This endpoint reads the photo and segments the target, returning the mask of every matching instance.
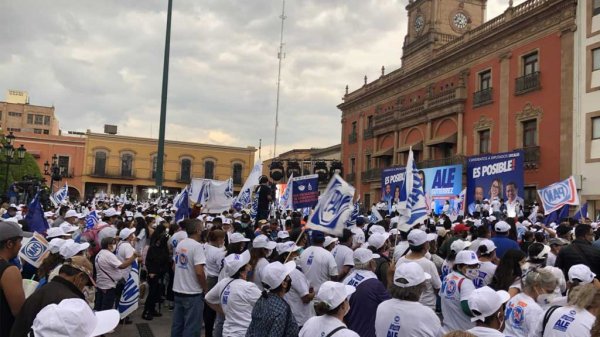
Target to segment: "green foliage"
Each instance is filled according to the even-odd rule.
[[[14,182],[22,180],[25,175],[33,176],[39,178],[43,178],[42,173],[35,160],[31,154],[26,153],[25,157],[19,165],[18,159],[14,159],[12,161],[17,163],[12,164],[9,166],[7,187],[3,185],[6,177],[7,172],[6,157],[4,154],[0,153],[0,162],[5,162],[2,164],[0,164],[0,185],[3,191]],[[16,158],[17,154],[15,152],[15,158]]]

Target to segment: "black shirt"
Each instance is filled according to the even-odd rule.
[[[11,328],[14,322],[14,317],[12,314],[10,307],[4,294],[4,290],[0,288],[0,337],[8,337]],[[9,262],[3,259],[0,259],[0,279],[6,269],[12,266]]]
[[[269,208],[269,197],[271,194],[271,188],[267,185],[261,185],[257,187],[258,199],[258,209],[260,210],[264,210]]]

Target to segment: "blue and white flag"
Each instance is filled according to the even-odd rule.
[[[68,185],[65,181],[65,185],[60,189],[50,196],[50,200],[51,200],[55,207],[58,207],[66,202],[68,198]]]
[[[250,211],[250,215],[253,221],[255,220],[258,212],[258,193],[254,193],[252,196]]]
[[[284,210],[293,209],[292,202],[291,204],[292,199],[293,181],[294,179],[293,172],[288,179],[287,185],[285,190],[280,199],[280,204],[282,209]]]
[[[573,218],[579,221],[588,217],[588,204],[586,201],[581,207],[574,215]]]
[[[99,221],[99,217],[95,209],[87,215],[85,220],[86,222],[85,230],[91,230]]]
[[[178,223],[184,219],[189,218],[190,214],[189,201],[189,197],[188,186],[176,197],[177,201],[174,205],[177,209],[175,215],[175,223]]]
[[[369,222],[371,223],[375,223],[384,219],[382,215],[380,213],[376,206],[373,205],[371,208],[371,214],[369,218]]]
[[[40,234],[36,232],[32,237],[28,239],[24,238],[22,242],[22,246],[19,252],[19,257],[26,261],[28,263],[37,268],[39,268],[42,262],[46,256],[50,253],[49,250],[48,243],[44,237]]]
[[[319,200],[312,215],[308,219],[307,227],[311,229],[320,231],[334,235],[341,236],[353,209],[352,202],[354,195],[355,189],[345,181],[338,175],[338,174],[334,174],[322,196]]]
[[[553,184],[538,190],[538,194],[542,203],[546,216],[554,211],[559,209],[565,205],[579,205],[579,200],[575,180],[572,176],[567,179]]]
[[[255,186],[259,184],[259,179],[262,174],[262,169],[263,167],[262,162],[257,162],[250,173],[238,195],[233,202],[233,208],[239,211],[240,210],[249,207],[252,201],[251,198],[252,190]]]
[[[133,312],[138,308],[138,302],[140,293],[139,284],[139,266],[136,260],[132,264],[131,270],[126,282],[122,294],[119,301],[118,310],[120,314],[121,319],[123,319]]]
[[[405,186],[401,190],[399,203],[405,205],[405,207],[400,209],[400,222],[405,223],[411,226],[423,223],[427,218],[427,208],[425,200],[425,196],[421,179],[418,172],[414,158],[412,147],[409,152],[405,174],[406,174],[403,185]],[[407,191],[402,194],[402,190]],[[405,196],[406,200],[402,200]]]
[[[28,211],[25,218],[29,226],[31,232],[35,232],[45,234],[49,226],[48,222],[44,215],[44,211],[41,204],[39,200],[39,191],[34,197],[30,203],[28,207]]]
[[[233,198],[234,190],[233,184],[233,180],[231,177],[227,180],[227,184],[224,192],[224,196],[229,199]]]
[[[352,226],[356,224],[356,220],[360,215],[360,202],[359,204],[360,196],[355,202],[350,216],[347,222],[347,227]]]

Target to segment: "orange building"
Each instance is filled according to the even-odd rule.
[[[83,190],[82,176],[84,164],[85,148],[86,140],[84,136],[57,136],[29,133],[21,132],[15,134],[16,138],[14,142],[16,148],[22,144],[35,159],[43,175],[44,172],[44,164],[47,162],[52,165],[52,157],[56,155],[61,174],[62,180],[58,182],[54,182],[54,190],[62,186],[66,182],[69,187],[69,197],[79,199],[83,196],[84,188]],[[44,176],[49,184],[50,180],[50,176]]]
[[[409,25],[403,48],[402,67],[386,75],[382,67],[381,77],[370,83],[352,92],[347,91],[339,108],[342,112],[342,156],[347,180],[357,187],[357,191],[366,205],[378,201],[381,193],[381,171],[387,167],[405,164],[409,148],[413,148],[418,168],[465,163],[466,156],[523,149],[525,153],[525,199],[530,202],[536,198],[536,189],[565,178],[571,174],[573,109],[573,54],[576,0],[530,0],[515,7],[511,4],[502,15],[485,22],[485,1],[471,1],[411,0],[407,6]]]

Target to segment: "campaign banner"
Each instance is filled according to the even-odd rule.
[[[469,157],[467,160],[467,212],[471,214],[475,211],[476,201],[500,199],[504,200],[508,210],[509,216],[514,216],[510,211],[516,209],[517,202],[523,209],[524,181],[524,173],[523,164],[524,156],[523,151],[516,151],[504,153],[491,154]]]
[[[294,177],[292,185],[292,205],[293,209],[308,208],[314,207],[317,203],[319,198],[318,181],[318,174],[313,174],[311,175],[302,176],[298,177]]]
[[[577,192],[576,184],[573,175],[567,179],[550,185],[537,191],[544,208],[545,216],[566,205],[579,205],[579,198]]]
[[[330,181],[322,197],[318,202],[313,214],[309,216],[307,224],[308,228],[321,231],[332,235],[341,236],[353,210],[353,206],[352,202],[354,195],[355,189],[337,174],[335,174]],[[294,185],[296,184],[297,180],[294,180]]]
[[[459,206],[460,196],[462,189],[462,165],[451,165],[418,170],[421,179],[423,184],[426,204],[429,211],[434,211],[437,215],[443,212],[450,213]],[[400,198],[403,184],[405,177],[405,167],[394,167],[383,170],[382,175],[382,197],[383,201],[391,205],[396,204]],[[448,200],[448,207],[444,208]]]

